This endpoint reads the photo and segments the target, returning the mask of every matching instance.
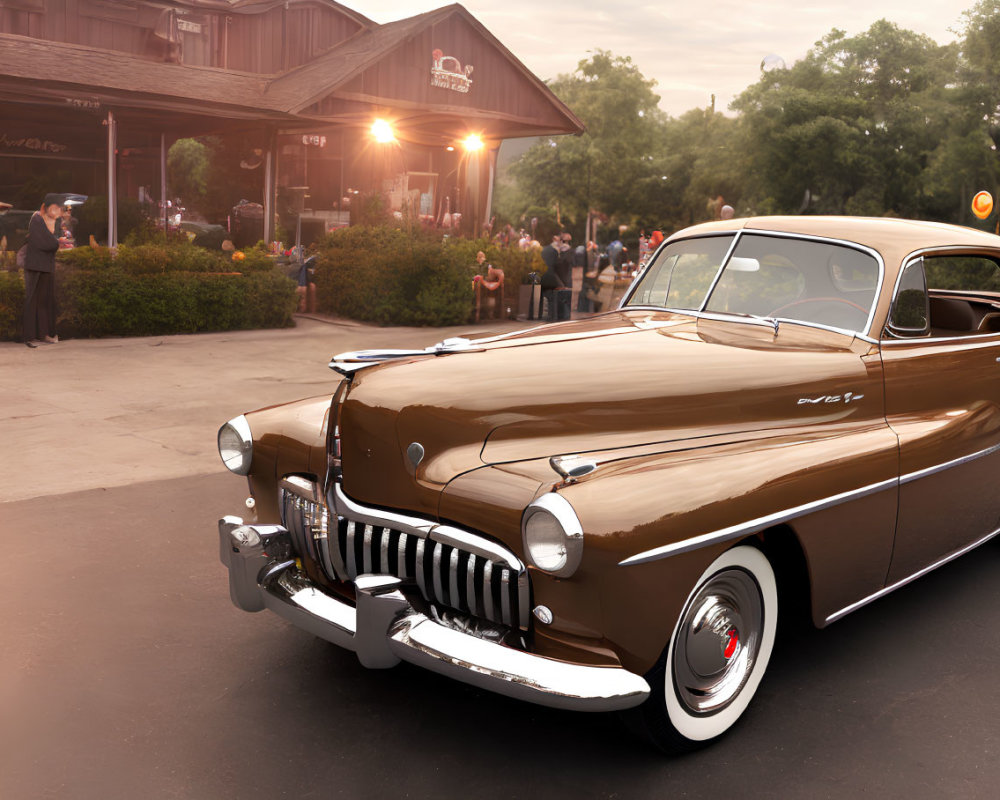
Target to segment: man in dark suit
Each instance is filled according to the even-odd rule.
[[[29,222],[24,262],[25,304],[23,323],[23,340],[28,347],[35,348],[38,342],[53,343],[59,342],[55,331],[56,316],[54,284],[55,254],[59,248],[60,224],[63,211],[64,196],[57,194],[46,195],[39,211],[34,213]]]

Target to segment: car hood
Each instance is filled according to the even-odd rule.
[[[713,320],[663,312],[637,311],[613,312],[583,321],[546,326],[475,343],[467,352],[417,356],[367,368],[357,373],[341,414],[345,489],[359,500],[432,512],[437,502],[425,492],[438,493],[454,476],[485,465],[784,426],[792,419],[801,424],[853,413],[849,403],[812,403],[813,398],[864,394],[870,373],[862,357],[872,346],[839,333],[783,323],[778,332],[757,320]],[[406,452],[414,442],[424,450],[421,461]]]

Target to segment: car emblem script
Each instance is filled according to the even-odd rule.
[[[864,398],[864,395],[851,392],[846,392],[841,395],[825,395],[814,398],[807,397],[798,399],[797,405],[808,405],[843,403],[846,405]]]

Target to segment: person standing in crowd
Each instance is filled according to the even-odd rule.
[[[23,323],[23,340],[28,347],[35,348],[39,342],[54,343],[58,342],[56,331],[56,311],[54,286],[55,256],[60,244],[63,195],[47,194],[40,209],[33,214],[29,222],[24,262],[25,304]]]
[[[610,264],[614,269],[616,273],[620,272],[622,267],[625,248],[620,239],[616,238],[607,246],[607,253],[609,258]]]
[[[561,239],[559,235],[554,235],[550,243],[543,248],[541,252],[541,257],[547,268],[546,274],[551,273],[554,277],[555,273],[555,268],[558,260],[559,250],[561,243]]]
[[[575,255],[571,245],[572,237],[568,232],[561,234],[561,239],[557,245],[558,253],[556,267],[556,272],[563,287],[572,289],[573,284],[573,273],[574,259]]]
[[[663,232],[659,230],[654,230],[652,234],[650,235],[648,243],[648,256],[652,256],[665,238]]]

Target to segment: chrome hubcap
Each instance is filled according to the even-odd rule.
[[[730,704],[743,688],[756,662],[763,628],[763,602],[760,588],[751,574],[741,569],[728,569],[714,575],[702,585],[686,609],[676,636],[672,661],[674,687],[680,703],[692,713],[705,715],[718,712]]]

